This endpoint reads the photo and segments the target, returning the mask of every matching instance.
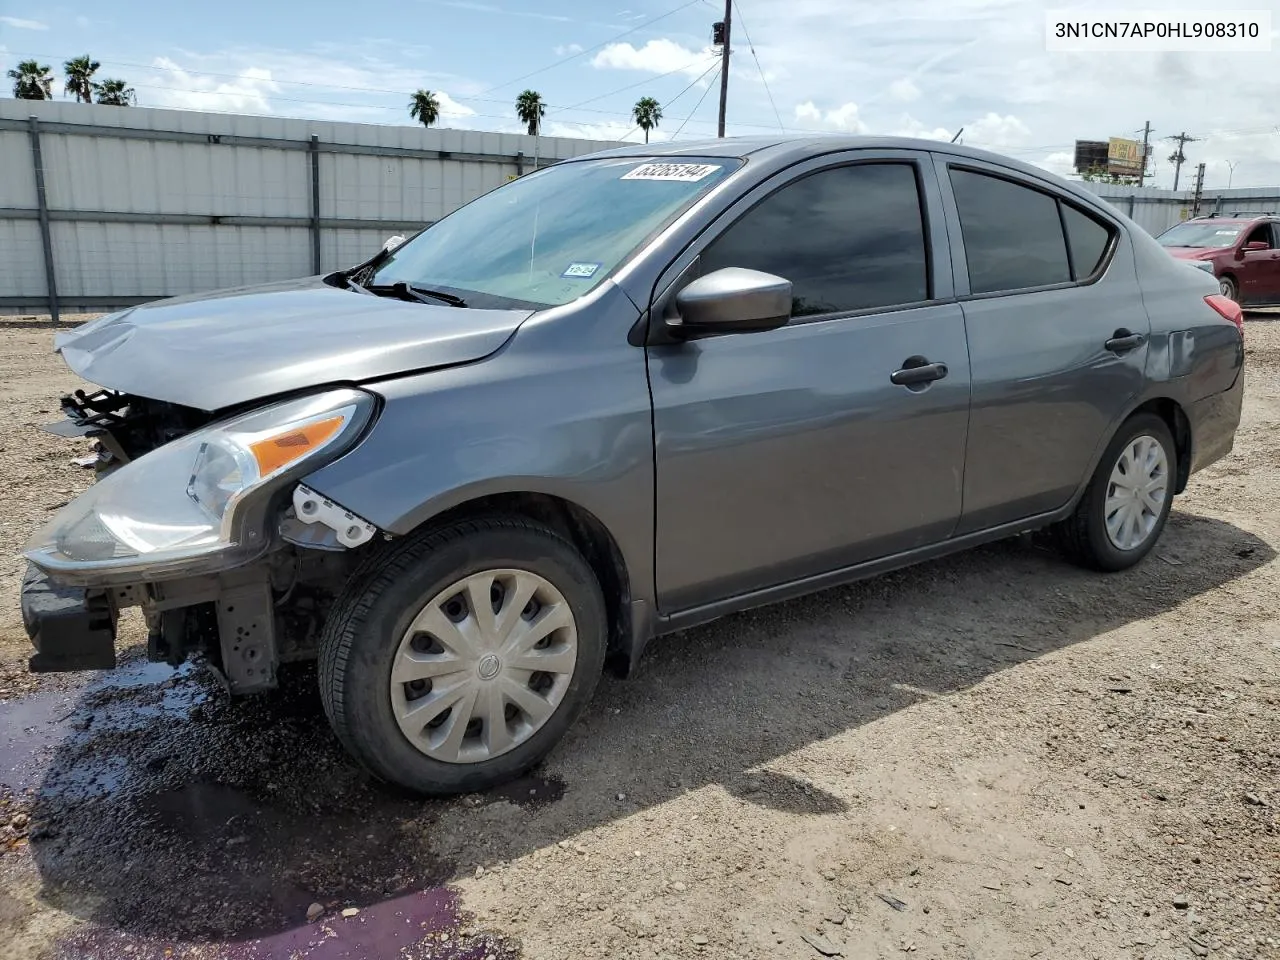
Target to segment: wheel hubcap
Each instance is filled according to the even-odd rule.
[[[1169,472],[1168,457],[1163,445],[1153,437],[1144,435],[1134,439],[1122,450],[1110,476],[1105,507],[1105,522],[1108,538],[1117,549],[1127,551],[1139,548],[1148,540],[1162,515],[1169,490]]]
[[[573,675],[577,654],[576,622],[563,594],[545,578],[525,570],[489,570],[468,576],[447,587],[422,608],[403,635],[393,660],[390,681],[391,702],[399,727],[414,747],[433,759],[453,763],[478,763],[503,754],[522,744],[549,720],[563,699]]]

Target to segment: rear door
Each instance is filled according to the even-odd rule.
[[[658,283],[657,314],[684,283],[723,267],[750,267],[792,280],[793,318],[781,329],[649,346],[648,360],[654,415],[656,467],[656,576],[659,606],[664,613],[679,612],[946,539],[958,522],[969,397],[968,359],[961,308],[952,298],[950,264],[937,181],[928,155],[904,151],[858,151],[806,161],[760,184],[728,210],[677,260]],[[898,372],[917,365],[938,364],[937,376],[917,380]]]
[[[1136,279],[1131,248],[1116,223],[1039,181],[997,165],[939,155],[936,159],[955,244],[957,291],[964,310],[971,359],[972,403],[964,482],[964,509],[957,535],[1000,526],[1051,511],[1066,504],[1085,478],[1095,456],[1143,386],[1150,326]]]

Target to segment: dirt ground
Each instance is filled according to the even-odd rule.
[[[713,624],[654,644],[633,680],[604,680],[593,706],[535,777],[494,793],[423,804],[376,785],[350,766],[327,729],[308,670],[291,671],[280,693],[231,703],[200,671],[145,664],[135,646],[118,671],[93,677],[29,677],[18,605],[19,551],[30,530],[90,481],[70,460],[82,447],[36,431],[75,382],[51,353],[48,328],[0,323],[0,826],[0,957],[81,960],[136,958],[611,958],[1048,958],[1280,957],[1280,580],[1280,316],[1250,315],[1246,408],[1234,455],[1193,479],[1154,554],[1136,570],[1107,577],[1079,571],[1025,538]],[[130,622],[125,645],[143,639]]]

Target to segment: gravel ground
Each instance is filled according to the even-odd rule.
[[[61,958],[565,958],[1063,958],[1280,957],[1280,592],[1273,545],[1280,543],[1280,316],[1249,320],[1246,410],[1233,456],[1193,479],[1155,553],[1136,570],[1105,577],[1076,570],[1025,538],[713,624],[654,644],[632,681],[605,680],[591,709],[536,777],[491,794],[423,804],[374,785],[350,766],[327,730],[308,669],[290,671],[280,693],[232,703],[199,671],[144,664],[135,645],[117,672],[94,676],[28,677],[17,599],[18,551],[31,528],[89,482],[69,460],[83,450],[34,429],[57,415],[56,396],[77,385],[50,353],[47,328],[0,323],[0,552],[0,891],[0,957]],[[143,639],[130,621],[125,645]]]

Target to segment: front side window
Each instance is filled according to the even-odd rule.
[[[844,312],[923,301],[929,298],[926,246],[920,200],[914,165],[907,163],[866,163],[833,168],[810,174],[777,190],[744,214],[701,253],[701,274],[727,267],[748,267],[781,277],[793,283],[793,316],[799,317]]]
[[[370,287],[401,283],[460,296],[471,306],[553,306],[570,302],[595,287],[654,235],[741,164],[730,158],[670,158],[646,159],[630,157],[560,164],[512,181],[457,210],[400,247],[369,278]]]
[[[952,167],[950,177],[959,216],[972,293],[991,293],[1068,282],[1072,279],[1065,238],[1056,200],[1048,194],[999,178]]]
[[[1261,242],[1266,243],[1268,247],[1272,247],[1271,238],[1271,227],[1267,224],[1262,224],[1252,230],[1246,238],[1245,245],[1254,242]]]

